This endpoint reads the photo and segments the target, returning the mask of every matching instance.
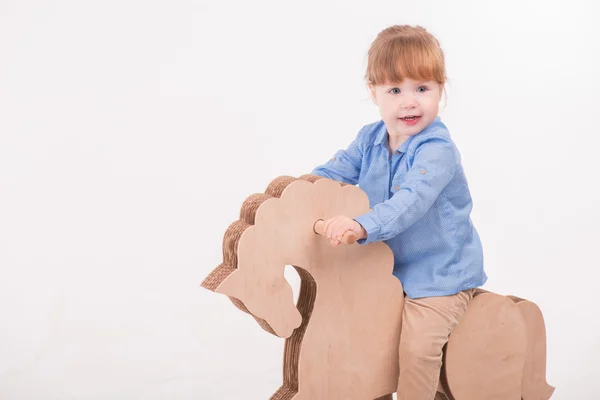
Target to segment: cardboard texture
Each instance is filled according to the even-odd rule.
[[[399,371],[398,349],[404,300],[401,282],[392,274],[393,256],[390,248],[382,242],[365,245],[351,244],[357,239],[351,234],[344,235],[343,242],[350,244],[333,247],[322,234],[322,220],[341,214],[354,217],[370,210],[368,196],[358,187],[311,175],[304,175],[299,178],[283,176],[272,181],[265,192],[249,196],[242,205],[240,218],[229,226],[223,239],[223,262],[200,284],[206,289],[227,295],[236,307],[253,316],[264,330],[285,339],[282,386],[271,396],[271,400],[351,400],[390,399],[396,389]],[[479,290],[446,346],[437,399],[547,400],[555,390],[545,380],[546,346],[544,321],[539,308],[529,301]],[[284,277],[285,265],[294,266],[302,281],[298,301],[294,304],[292,289]]]

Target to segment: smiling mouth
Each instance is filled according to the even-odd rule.
[[[406,117],[401,117],[398,119],[407,120],[408,120],[408,121],[416,119],[420,117],[421,116],[408,116]]]

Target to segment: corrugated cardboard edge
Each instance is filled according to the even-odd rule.
[[[280,198],[286,187],[297,180],[303,180],[313,183],[324,177],[307,174],[297,178],[289,176],[281,176],[272,180],[264,193],[258,193],[247,197],[242,206],[239,220],[234,221],[225,232],[223,240],[223,262],[208,275],[200,285],[204,288],[214,292],[226,278],[237,269],[238,263],[237,253],[239,241],[244,231],[254,224],[256,213],[262,203],[274,197]],[[310,274],[302,268],[293,265],[301,279],[301,286],[297,303],[297,307],[302,317],[302,323],[285,342],[284,352],[283,385],[271,396],[271,400],[290,400],[298,393],[298,366],[301,342],[308,325],[316,296],[316,283]],[[254,318],[265,331],[275,335],[274,331],[266,321],[252,314],[239,299],[228,296],[234,305],[241,310],[253,316]],[[338,182],[342,186],[346,186],[346,183]]]

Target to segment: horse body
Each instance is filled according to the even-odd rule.
[[[205,288],[227,295],[238,308],[252,315],[266,331],[286,339],[283,370],[283,384],[270,399],[275,400],[360,400],[380,398],[396,391],[399,371],[398,352],[404,296],[401,283],[392,273],[394,261],[391,249],[381,242],[366,245],[330,246],[327,239],[312,231],[315,221],[337,215],[357,216],[369,210],[369,202],[365,193],[357,187],[309,175],[301,178],[281,177],[272,181],[265,193],[250,196],[242,207],[240,218],[228,228],[223,243],[223,262],[201,283]],[[480,290],[448,341],[440,383],[447,398],[462,400],[549,399],[554,389],[545,382],[545,329],[542,314],[535,304],[518,298],[510,298]],[[292,290],[283,273],[286,265],[294,265],[302,280],[298,303],[294,304]]]

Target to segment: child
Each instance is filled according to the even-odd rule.
[[[332,159],[313,170],[312,174],[360,186],[367,193],[372,210],[353,219],[340,215],[325,221],[324,229],[332,245],[339,246],[342,235],[348,230],[355,231],[359,245],[383,240],[392,249],[394,256],[394,274],[402,282],[405,294],[399,353],[400,372],[397,391],[398,399],[431,400],[435,397],[442,361],[442,349],[467,307],[475,288],[486,283],[481,242],[470,218],[472,202],[459,154],[446,127],[437,115],[446,76],[443,52],[436,38],[420,26],[391,26],[378,34],[368,53],[368,64],[365,77],[372,100],[379,108],[382,120],[364,126],[347,149],[338,151]]]

